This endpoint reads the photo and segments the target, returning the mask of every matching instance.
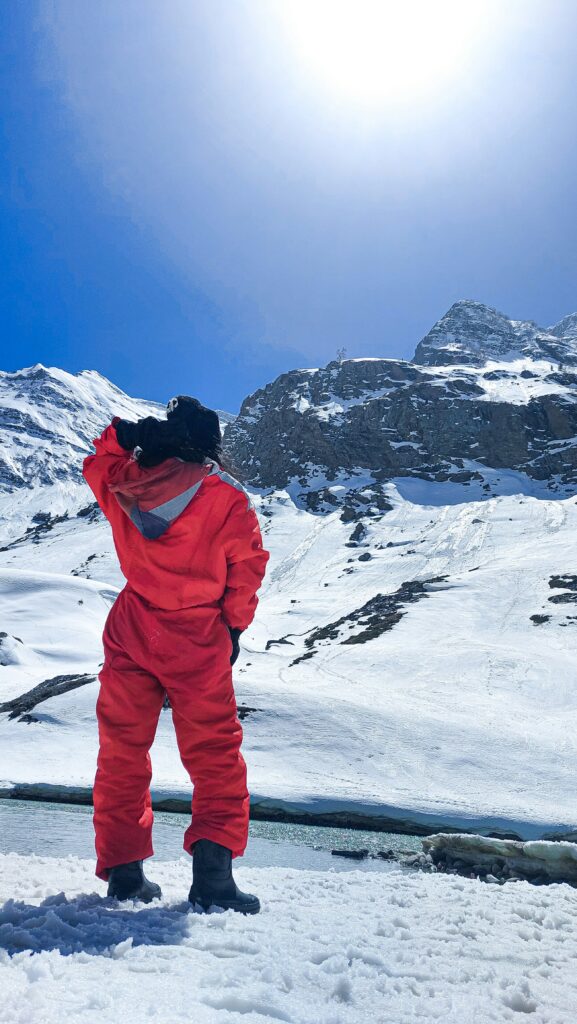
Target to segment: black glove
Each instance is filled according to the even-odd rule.
[[[239,639],[242,631],[241,629],[228,627],[232,644],[232,651],[230,661],[231,666],[234,665],[240,653]]]
[[[115,424],[118,443],[125,449],[132,452],[137,446],[146,451],[158,451],[171,443],[173,431],[166,420],[159,420],[154,417],[150,416],[140,420],[136,423],[121,419]]]
[[[136,435],[137,431],[137,423],[131,422],[126,420],[120,419],[115,425],[117,440],[121,447],[128,451],[132,451],[137,445]]]

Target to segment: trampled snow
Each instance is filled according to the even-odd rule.
[[[237,868],[240,884],[260,895],[264,910],[254,919],[228,913],[196,914],[185,904],[190,868],[189,861],[150,863],[150,875],[163,886],[163,900],[150,905],[119,904],[104,897],[104,886],[93,878],[93,863],[72,857],[63,860],[9,855],[0,858],[0,1021],[12,1024],[79,1024],[153,1021],[162,1024],[286,1021],[296,1024],[433,1024],[506,1024],[530,1015],[535,1024],[572,1024],[577,1003],[577,890],[561,884],[539,889],[520,881],[499,887],[453,876],[417,874],[397,868],[385,874],[315,872],[275,868]]]

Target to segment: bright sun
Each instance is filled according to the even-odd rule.
[[[492,0],[284,0],[280,7],[287,30],[303,61],[325,87],[347,99],[370,104],[411,99],[438,89],[464,69],[480,30],[487,27]]]

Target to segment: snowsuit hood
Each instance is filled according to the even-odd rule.
[[[176,458],[171,458],[154,467],[146,468],[140,467],[134,459],[122,465],[109,485],[110,492],[114,495],[120,506],[147,540],[154,540],[161,536],[188,505],[198,491],[203,481],[215,465],[210,461],[204,464],[184,462]]]

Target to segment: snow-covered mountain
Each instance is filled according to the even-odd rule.
[[[81,460],[90,449],[92,440],[102,429],[102,425],[116,415],[132,418],[144,415],[160,415],[163,409],[158,403],[134,401],[96,371],[84,371],[76,375],[38,364],[14,373],[0,373],[0,429],[2,433],[2,447],[0,451],[0,487],[3,492],[11,492],[17,489],[51,485],[64,480],[78,481],[81,477]]]
[[[13,373],[0,372],[0,525],[3,543],[21,536],[25,530],[31,531],[28,540],[36,540],[38,534],[52,528],[55,522],[86,509],[87,499],[92,503],[92,497],[85,487],[81,474],[82,460],[92,450],[92,441],[115,415],[134,420],[148,415],[164,416],[164,406],[159,403],[130,398],[119,388],[96,371],[83,371],[77,374],[37,364]],[[235,417],[229,413],[218,411],[225,430]]]
[[[414,362],[424,365],[441,365],[465,363],[482,366],[487,360],[510,361],[525,357],[573,366],[577,365],[577,314],[571,314],[552,326],[544,328],[531,321],[514,321],[498,311],[481,303],[470,300],[463,300],[454,304],[418,345],[414,357]]]
[[[399,479],[403,490],[412,493],[415,481],[453,482],[469,488],[470,497],[500,493],[504,484],[503,471],[518,473],[517,487],[530,494],[573,494],[577,480],[577,371],[560,368],[530,324],[515,324],[479,303],[459,303],[437,324],[418,347],[414,362],[378,358],[335,361],[323,368],[296,370],[284,374],[246,399],[227,436],[228,452],[254,486],[286,486],[299,504],[311,510],[327,512],[340,505],[351,519],[358,513],[380,515],[387,508],[387,483]],[[577,317],[562,320],[565,365],[577,360]],[[449,365],[438,365],[443,357]]]
[[[471,827],[528,837],[577,832],[574,778],[577,770],[577,505],[574,494],[577,377],[538,353],[503,353],[480,366],[480,340],[474,363],[439,365],[376,359],[335,362],[322,369],[292,371],[246,399],[226,435],[229,456],[251,487],[272,557],[255,623],[245,635],[236,677],[254,803],[269,813],[281,812],[409,823],[406,828]],[[102,623],[121,582],[108,529],[79,477],[80,461],[98,430],[115,413],[135,417],[157,411],[156,404],[132,400],[95,373],[70,374],[40,367],[1,376],[2,464],[0,583],[0,777],[13,784],[90,787],[96,744],[94,713]],[[185,798],[188,788],[172,735],[170,716],[163,714],[153,755],[157,791]],[[577,316],[557,325],[568,349]]]

